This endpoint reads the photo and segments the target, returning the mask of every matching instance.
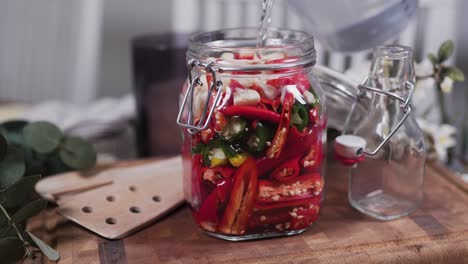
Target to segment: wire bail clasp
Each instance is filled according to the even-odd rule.
[[[346,134],[350,124],[352,117],[354,111],[357,104],[361,97],[365,96],[365,90],[385,95],[404,103],[402,107],[404,115],[399,121],[391,130],[388,134],[376,148],[376,149],[371,151],[367,151],[363,149],[359,149],[355,155],[359,156],[363,154],[370,156],[375,156],[378,152],[390,139],[403,124],[410,114],[412,110],[411,99],[413,95],[415,87],[414,83],[406,80],[405,84],[409,92],[407,98],[404,98],[394,93],[386,91],[373,87],[368,86],[363,84],[358,86],[359,92],[358,96],[356,98],[346,119],[344,127],[343,134]],[[367,80],[362,83],[367,83]]]
[[[214,62],[202,63],[192,58],[187,64],[188,72],[188,87],[181,104],[177,118],[177,124],[182,127],[186,128],[189,133],[193,135],[207,128],[209,124],[214,111],[220,100],[222,92],[222,82],[217,80]],[[194,97],[194,91],[197,86],[203,85],[199,75],[193,75],[192,73],[193,69],[198,67],[202,68],[213,77],[209,88],[207,90],[207,99],[203,110],[199,120],[195,120],[193,103]],[[215,99],[210,110],[210,102],[213,90],[216,91]],[[188,105],[188,113],[186,123],[183,119],[184,113]]]

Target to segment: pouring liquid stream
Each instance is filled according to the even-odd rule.
[[[271,14],[273,6],[273,0],[262,0],[262,12],[259,25],[258,27],[257,48],[260,48],[265,46],[266,44],[268,27],[271,21]]]

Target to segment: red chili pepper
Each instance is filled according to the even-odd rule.
[[[216,188],[213,190],[203,202],[200,208],[196,214],[196,219],[204,229],[214,232],[220,220],[220,213],[226,202],[230,192],[232,188],[232,181],[229,179],[225,179],[217,184]]]
[[[316,125],[314,124],[319,124],[319,117],[320,119],[319,112],[319,106],[315,106],[315,107],[309,110],[309,119],[311,123],[311,124]]]
[[[265,109],[262,109],[250,106],[233,105],[224,108],[219,111],[227,116],[238,116],[253,120],[259,120],[268,121],[274,123],[280,123],[280,115],[273,111]]]
[[[201,138],[203,143],[207,144],[209,142],[213,139],[215,135],[215,131],[213,126],[211,122],[210,125],[207,129],[200,131]]]
[[[276,112],[280,105],[280,97],[275,98],[277,99],[272,100],[262,97],[261,96],[260,102],[271,107],[273,111],[275,111]]]
[[[234,185],[219,228],[220,232],[227,234],[241,235],[241,234],[245,233],[250,216],[251,216],[255,200],[257,195],[258,179],[258,173],[255,160],[249,157],[237,170],[234,176]]]
[[[281,117],[277,131],[269,149],[267,151],[267,158],[278,158],[283,150],[288,134],[290,127],[291,116],[292,106],[294,103],[294,96],[290,93],[286,93],[284,100]]]
[[[216,132],[220,133],[223,129],[226,126],[227,122],[226,118],[224,114],[217,110],[216,110],[214,114],[214,125],[213,127],[215,132]]]
[[[202,177],[204,181],[208,181],[214,184],[216,184],[220,180],[224,179],[229,178],[234,174],[235,169],[231,167],[227,166],[217,166],[219,167],[209,168],[204,167],[202,170]]]
[[[299,157],[298,157],[291,159],[279,165],[270,175],[270,177],[281,182],[286,182],[295,179],[299,174],[300,170],[299,161]]]
[[[317,127],[315,127],[311,129],[313,129],[315,133],[314,132],[315,135],[313,136],[315,140],[314,144],[311,145],[310,149],[306,155],[301,159],[300,163],[302,168],[306,170],[308,170],[320,168],[322,161],[323,157],[322,148],[322,144],[321,133],[319,133],[318,129],[321,129]]]
[[[319,173],[315,173],[301,176],[293,180],[288,183],[280,182],[275,182],[268,180],[259,180],[259,191],[257,199],[257,205],[267,205],[275,203],[280,203],[296,201],[320,195],[323,188],[323,181]]]
[[[254,58],[254,53],[252,52],[253,53],[243,54],[242,55],[238,52],[235,52],[234,54],[234,58],[237,60],[242,60],[240,59],[247,60],[253,60]]]
[[[309,206],[305,206],[301,208],[299,208],[296,212],[297,216],[292,219],[290,227],[291,230],[298,230],[303,229],[309,226],[314,222],[317,220],[319,213],[320,209],[320,205],[318,204],[310,204]]]
[[[254,208],[254,213],[249,223],[249,232],[257,229],[261,230],[265,230],[265,228],[271,228],[278,231],[285,230],[295,230],[304,228],[311,224],[316,220],[319,208],[320,208],[320,199],[314,198],[310,199],[304,199],[295,203],[281,204],[281,207],[272,207],[268,208],[256,206]]]
[[[259,93],[261,99],[266,97],[265,92],[262,87],[255,83],[249,88],[256,91]]]
[[[285,85],[296,85],[297,89],[302,93],[310,89],[310,83],[307,74],[304,72],[301,73],[298,73],[291,76],[277,78],[268,80],[266,83],[278,89],[282,89]]]
[[[314,141],[314,137],[309,134],[307,130],[304,132],[299,132],[295,126],[292,126],[289,131],[286,141],[284,149],[281,154],[279,158],[274,158],[272,159],[267,156],[257,159],[257,165],[259,172],[260,178],[266,174],[275,168],[279,164],[289,159],[296,157],[303,157],[310,148]]]
[[[235,79],[231,79],[229,85],[229,86],[232,90],[233,92],[237,89],[239,88],[243,89],[245,87],[236,80]]]

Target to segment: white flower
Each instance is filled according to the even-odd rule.
[[[422,62],[415,64],[415,72],[416,76],[421,77],[429,76],[433,74],[434,72],[433,66],[429,59],[424,59]]]
[[[441,88],[444,93],[450,93],[452,91],[454,82],[450,77],[444,77],[444,78],[441,84]]]
[[[439,125],[426,122],[428,121],[417,119],[418,123],[423,131],[429,136],[433,139],[428,141],[433,141],[434,146],[428,145],[427,148],[429,151],[433,150],[437,156],[438,160],[442,162],[447,162],[447,150],[452,147],[456,146],[456,141],[454,138],[457,129],[453,126],[446,124]],[[429,144],[432,142],[425,142]]]

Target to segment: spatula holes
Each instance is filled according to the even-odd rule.
[[[107,224],[112,225],[116,224],[117,222],[117,220],[115,218],[111,217],[107,218],[106,217],[105,221]]]
[[[136,190],[138,189],[134,186],[129,186],[129,191],[134,192],[138,191]]]
[[[152,197],[152,200],[155,202],[160,202],[161,200],[160,196],[156,195]]]
[[[115,197],[112,195],[108,195],[106,198],[107,201],[110,202],[114,202],[115,201]]]
[[[87,213],[92,213],[92,207],[88,206],[85,206],[81,208],[82,212]]]
[[[140,213],[141,211],[139,207],[133,206],[129,208],[129,211],[133,213]]]

